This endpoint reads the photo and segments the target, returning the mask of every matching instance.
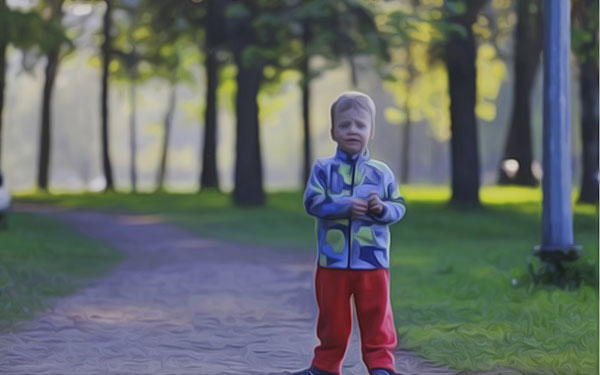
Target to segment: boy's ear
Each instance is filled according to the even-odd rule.
[[[372,124],[371,129],[370,141],[371,140],[375,139],[374,138],[375,130],[374,124]]]

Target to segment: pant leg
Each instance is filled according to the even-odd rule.
[[[389,294],[389,270],[385,269],[359,271],[352,287],[354,294],[358,320],[361,333],[361,343],[363,360],[368,369],[383,368],[395,370],[395,361],[393,353],[397,346],[397,340]]]
[[[352,315],[350,296],[350,271],[317,267],[315,287],[317,303],[319,308],[317,327],[317,335],[321,344],[315,348],[313,361],[312,365],[323,371],[339,374],[341,370],[341,364],[345,355],[351,331]]]

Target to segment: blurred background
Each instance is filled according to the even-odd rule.
[[[31,329],[6,338],[0,356],[13,359],[0,372],[29,374],[31,358],[40,359],[40,345],[52,341],[54,350],[38,368],[56,363],[88,369],[89,359],[130,372],[130,358],[101,355],[95,344],[138,349],[131,358],[147,353],[144,363],[168,363],[167,372],[206,364],[202,351],[189,354],[192,361],[172,362],[166,344],[184,334],[178,353],[206,347],[187,345],[188,337],[210,346],[216,336],[239,341],[241,367],[248,365],[245,337],[227,325],[247,311],[256,311],[260,319],[249,320],[253,329],[269,309],[251,296],[288,297],[263,286],[276,285],[297,294],[301,313],[285,302],[274,303],[291,321],[271,320],[273,326],[299,329],[306,334],[305,358],[296,356],[300,342],[277,342],[273,347],[283,350],[281,368],[290,357],[308,364],[313,330],[297,324],[314,322],[312,279],[315,245],[314,220],[305,213],[301,201],[307,175],[316,158],[332,155],[336,147],[330,138],[330,103],[344,90],[359,90],[371,96],[377,105],[375,138],[369,146],[373,156],[391,166],[407,200],[407,216],[391,229],[391,299],[401,347],[414,355],[458,371],[512,374],[598,374],[598,1],[571,0],[570,27],[556,34],[570,41],[570,93],[568,133],[560,139],[568,155],[549,150],[555,161],[566,161],[548,175],[572,174],[545,184],[556,192],[550,209],[542,202],[543,52],[545,3],[565,7],[564,1],[515,0],[0,0],[0,332],[15,330],[58,297],[77,302],[78,309],[55,312],[60,322],[99,324],[74,345],[68,329],[46,329],[48,341],[28,339],[44,330]],[[141,327],[128,311],[167,311],[175,304],[194,319],[173,335],[156,323]],[[571,263],[536,258],[531,251],[544,235],[559,233],[569,240],[565,249],[543,242],[554,254],[573,249]],[[119,341],[119,335],[107,334],[103,320],[111,320],[122,334],[166,335],[154,351],[143,346],[142,339]],[[209,261],[212,254],[240,262],[239,268],[219,267]],[[224,323],[212,335],[196,324],[202,321]],[[272,366],[269,351],[262,348],[254,364]],[[77,291],[97,279],[94,295]],[[189,241],[172,234],[175,227],[184,229]],[[5,187],[16,197],[11,213]],[[110,284],[120,263],[118,284]],[[269,256],[254,257],[256,246]],[[179,300],[164,305],[163,295]],[[232,357],[220,364],[227,370]],[[163,324],[174,320],[166,313]],[[245,280],[233,286],[227,280]]]
[[[0,4],[3,29],[0,42],[2,89],[1,164],[7,186],[14,191],[38,189],[60,192],[89,190],[150,191],[162,187],[171,191],[194,191],[204,186],[233,191],[237,180],[257,190],[303,189],[306,165],[333,152],[334,145],[329,136],[329,104],[344,90],[361,90],[374,98],[377,106],[376,135],[370,146],[373,156],[389,164],[402,184],[450,184],[453,166],[479,176],[465,178],[464,185],[507,183],[535,185],[541,176],[542,80],[542,2],[534,0],[447,1],[437,0],[376,1],[235,1],[183,0],[63,1],[3,0]],[[598,96],[597,1],[572,1],[571,111],[573,183],[592,187],[583,200],[597,201]],[[463,156],[451,158],[452,133]],[[235,175],[237,162],[249,175]]]

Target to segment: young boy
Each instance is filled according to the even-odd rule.
[[[406,210],[404,198],[400,194],[397,183],[389,167],[383,163],[370,158],[367,146],[374,134],[375,105],[370,97],[358,92],[345,92],[337,98],[331,106],[331,137],[338,145],[334,156],[318,160],[313,167],[304,196],[304,203],[307,213],[318,219],[318,255],[315,288],[319,312],[317,326],[317,334],[321,344],[315,348],[311,367],[295,375],[339,375],[351,331],[352,319],[351,295],[353,296],[361,334],[362,357],[371,375],[395,375],[395,363],[392,351],[396,348],[397,341],[389,295],[389,226],[402,218]]]

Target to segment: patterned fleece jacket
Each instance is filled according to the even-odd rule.
[[[382,162],[371,159],[367,148],[362,154],[350,155],[338,147],[335,154],[328,158],[318,159],[313,167],[304,196],[304,205],[307,213],[317,218],[318,264],[322,267],[341,269],[356,269],[363,270],[383,268],[389,268],[389,251],[390,239],[389,226],[402,218],[406,211],[405,199],[401,195],[395,178],[389,167]],[[366,200],[371,191],[377,192],[383,204],[383,211],[379,216],[369,212],[359,217],[351,217],[352,198],[360,198]]]

